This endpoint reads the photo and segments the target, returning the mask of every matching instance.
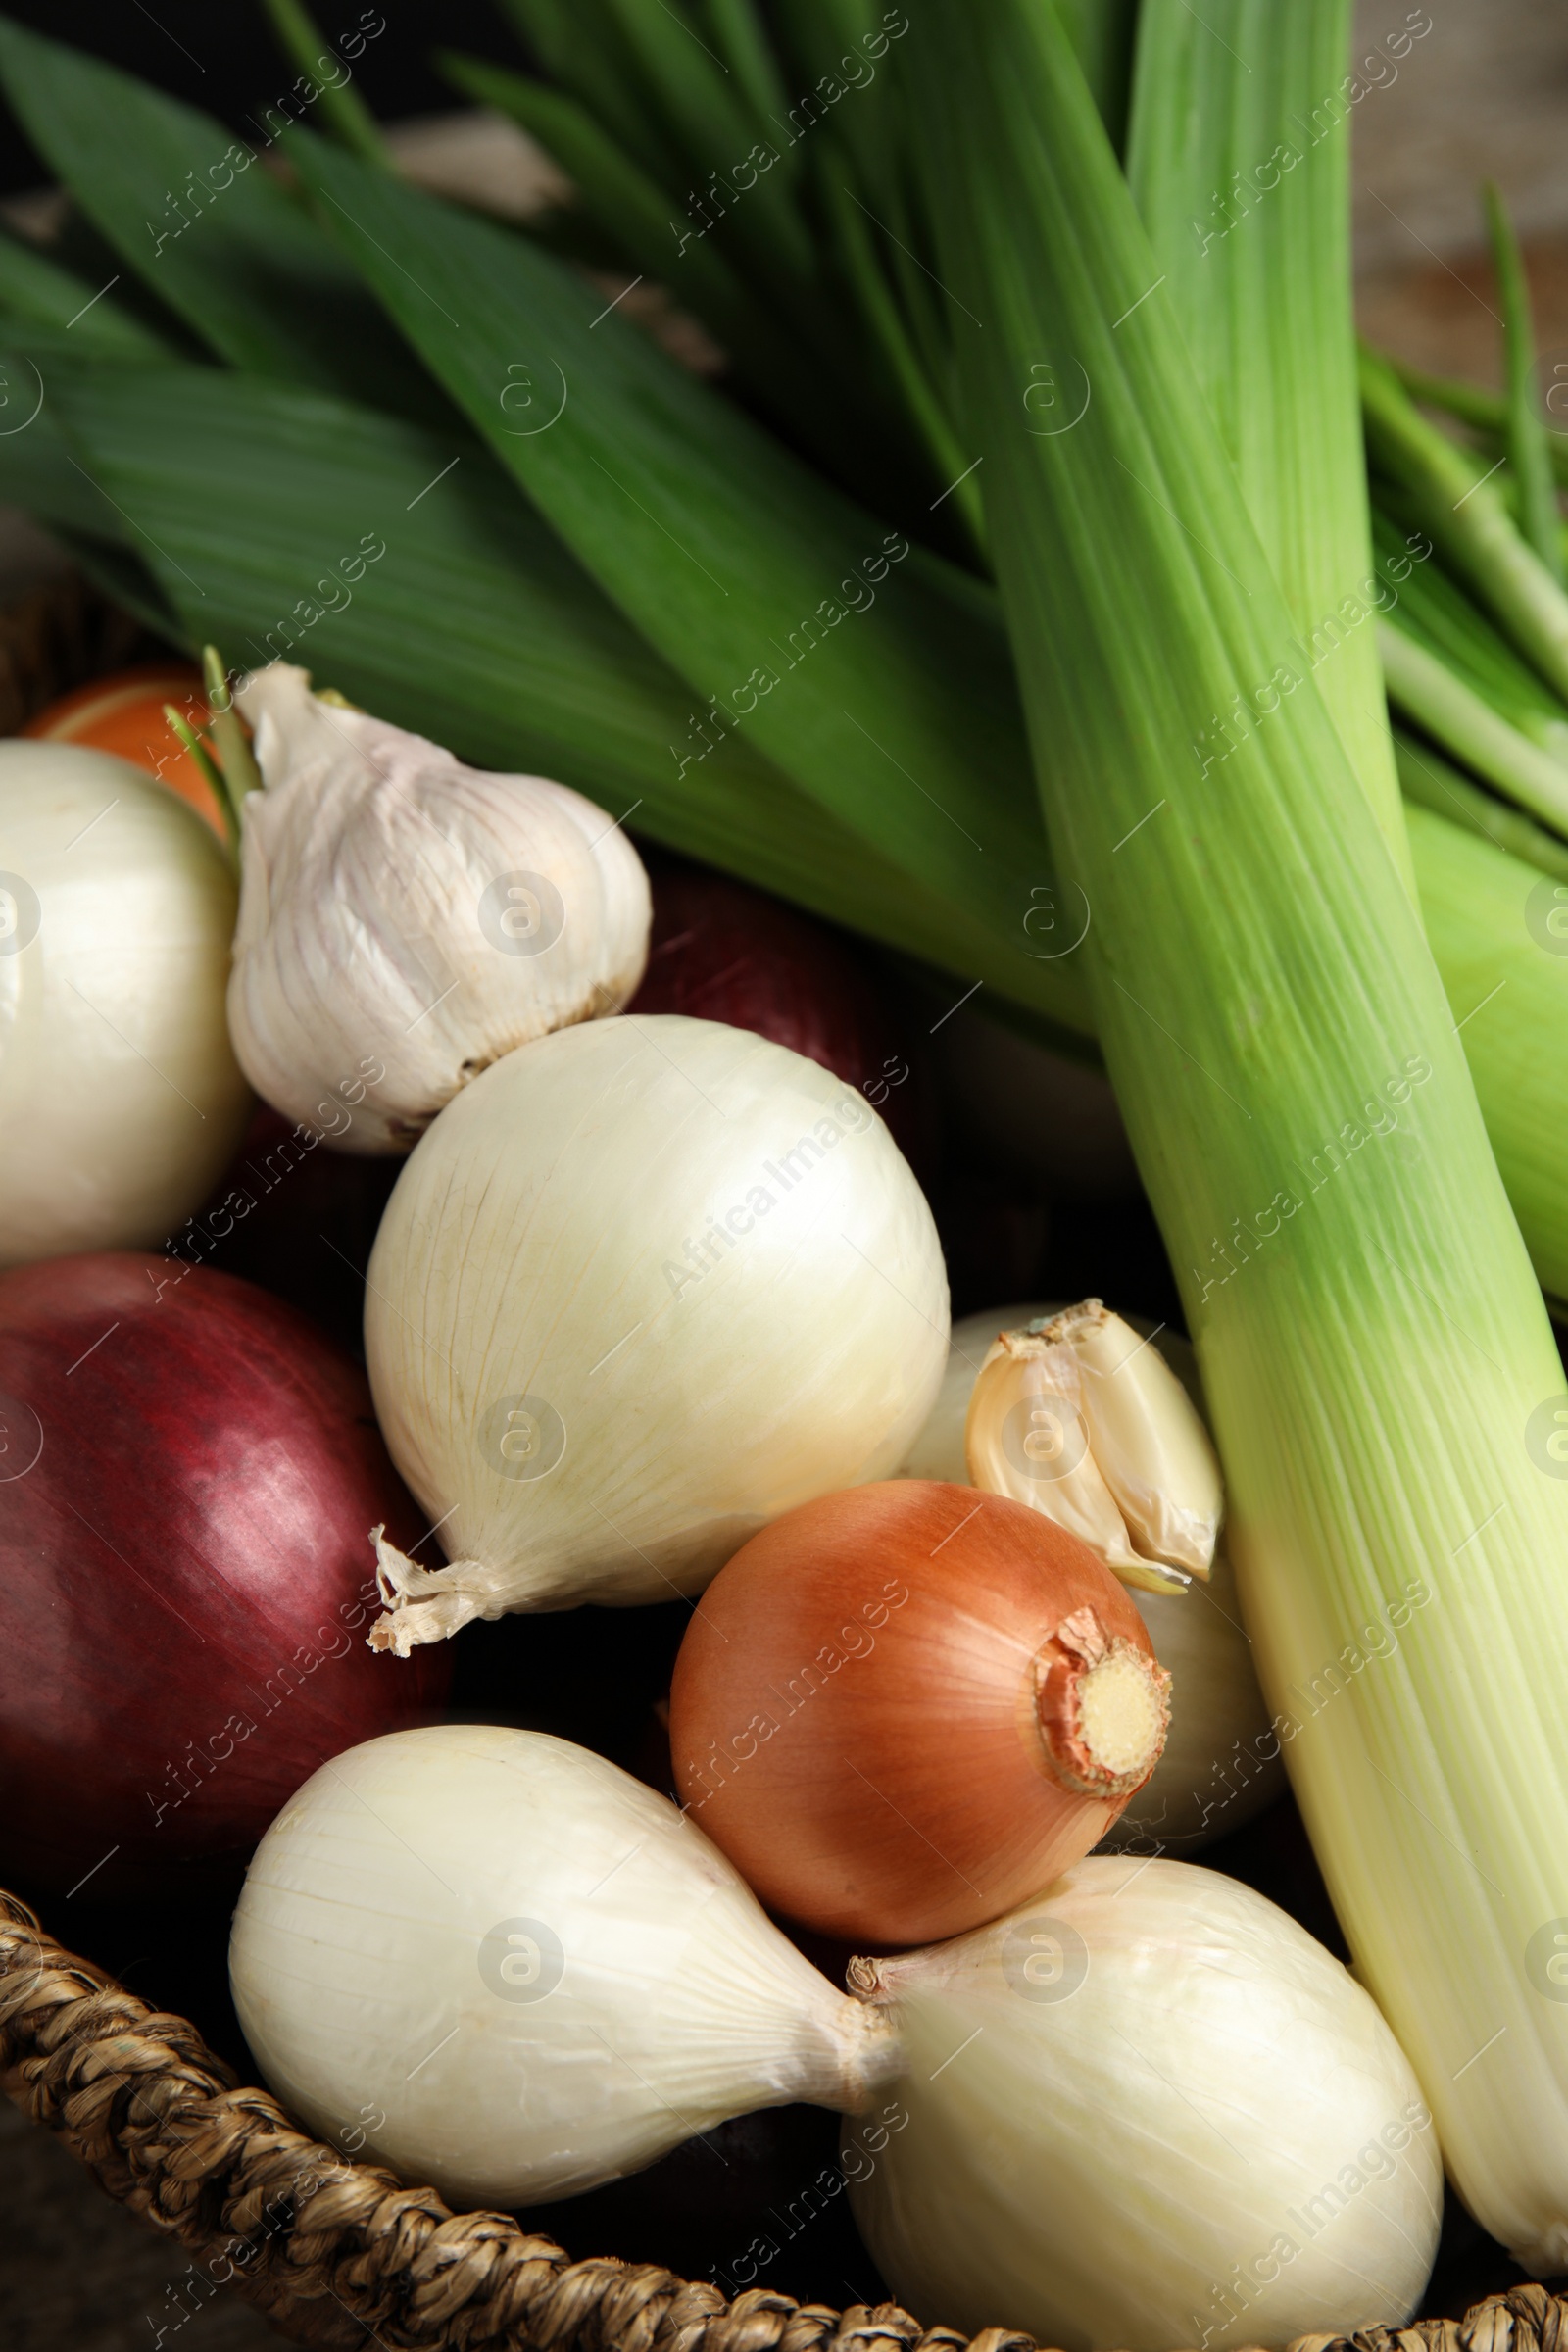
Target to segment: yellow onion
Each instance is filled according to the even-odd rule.
[[[930,1939],[994,1916],[1090,1850],[1155,1765],[1166,1726],[1166,1683],[1129,1593],[1083,1544],[1025,1506],[948,1484],[892,1481],[823,1497],[774,1522],[726,1565],[691,1620],[677,1659],[670,1701],[670,1753],[685,1805],[772,1909],[844,1939],[890,1944]]]

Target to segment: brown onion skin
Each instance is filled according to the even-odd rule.
[[[1122,1637],[1152,1661],[1149,1633],[1125,1590],[1085,1544],[1041,1514],[1009,1499],[940,1482],[888,1481],[831,1494],[785,1513],[735,1553],[699,1602],[676,1660],[669,1716],[677,1788],[694,1821],[719,1845],[769,1908],[810,1929],[863,1946],[899,1947],[938,1940],[989,1921],[1044,1887],[1096,1844],[1129,1801],[1072,1792],[1052,1775],[1037,1720],[1037,1655],[1058,1659],[1054,1631],[1074,1609],[1093,1608],[1109,1638]]]
[[[368,1529],[381,1519],[400,1545],[418,1541],[426,1523],[395,1474],[376,1427],[365,1375],[292,1308],[247,1282],[165,1257],[115,1251],[53,1259],[0,1275],[0,1865],[41,1890],[82,1890],[88,1899],[220,1896],[234,1889],[252,1847],[288,1797],[324,1760],[369,1738],[440,1716],[452,1664],[438,1649],[405,1662],[374,1656],[365,1639],[377,1607]]]

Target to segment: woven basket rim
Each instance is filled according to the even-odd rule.
[[[412,2352],[831,2352],[877,2346],[920,2352],[1037,2352],[1031,2335],[998,2327],[973,2336],[921,2324],[896,2304],[836,2309],[755,2288],[727,2301],[713,2284],[606,2256],[574,2261],[551,2238],[530,2233],[507,2214],[455,2214],[431,2189],[404,2186],[384,2168],[359,2163],[299,2131],[269,2092],[243,2086],[188,2021],[153,2007],[47,1936],[27,1904],[0,1889],[0,2087],[32,2120],[55,2132],[112,2196],[204,2262],[215,2285],[232,2283],[281,2330],[306,2344],[348,2347],[371,2340]],[[1568,2301],[1533,2284],[1485,2299],[1460,2321],[1431,2320],[1347,2338],[1299,2337],[1289,2352],[1568,2352]]]

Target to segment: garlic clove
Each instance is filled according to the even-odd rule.
[[[253,726],[264,788],[244,798],[241,900],[228,1003],[236,1054],[265,1099],[343,1151],[405,1152],[447,1102],[495,1059],[545,1033],[619,1010],[641,980],[652,911],[647,878],[633,846],[608,814],[564,786],[542,778],[477,771],[422,738],[310,691],[309,672],[277,662],[246,680],[234,697]]]
[[[1140,1552],[1205,1579],[1212,1563],[1222,1509],[1221,1472],[1206,1428],[1182,1385],[1158,1351],[1099,1300],[1090,1298],[1054,1322],[1077,1360],[1081,1375],[1080,1399],[1094,1457]]]
[[[1190,1579],[1147,1558],[1135,1547],[1117,1502],[1093,1450],[1078,1356],[1052,1327],[1000,1334],[984,1359],[972,1391],[965,1426],[965,1451],[970,1480],[976,1487],[1007,1496],[1043,1513],[1086,1543],[1124,1582],[1156,1592],[1185,1591]]]

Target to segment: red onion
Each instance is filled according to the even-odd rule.
[[[382,1447],[364,1376],[294,1310],[241,1280],[137,1252],[53,1259],[0,1276],[0,1757],[8,1802],[0,1836],[0,1864],[53,1890],[90,1884],[92,1894],[226,1885],[285,1799],[327,1758],[372,1736],[427,1720],[439,1707],[449,1667],[441,1651],[407,1662],[372,1655],[364,1639],[376,1605],[368,1531],[380,1520],[415,1543],[426,1533]]]
[[[933,1942],[994,1918],[1050,1883],[1096,1844],[1157,1763],[1168,1719],[1165,1676],[1132,1597],[1084,1543],[1041,1514],[1004,1497],[946,1483],[905,1479],[829,1494],[782,1515],[734,1554],[699,1602],[677,1656],[670,1702],[670,1742],[679,1792],[692,1816],[770,1907],[824,1935],[884,1945]]]
[[[655,857],[650,863],[654,915],[646,975],[627,1012],[683,1014],[754,1031],[827,1068],[873,1102],[911,1163],[920,1165],[925,1118],[920,1071],[914,1064],[915,1027],[897,1028],[872,977],[834,931],[793,907],[726,876]]]

